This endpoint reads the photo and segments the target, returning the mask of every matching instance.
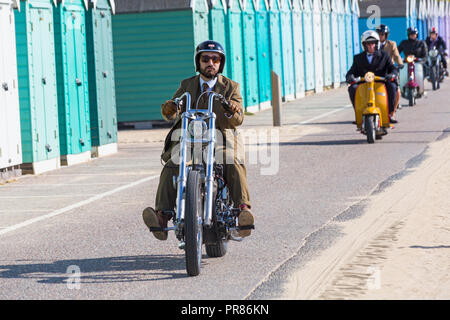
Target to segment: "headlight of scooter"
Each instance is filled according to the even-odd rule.
[[[406,60],[408,63],[412,63],[414,60],[414,56],[413,55],[409,55],[406,59]]]
[[[432,49],[431,51],[430,49],[429,56],[433,58],[437,57],[439,53],[438,54],[438,50],[434,49]]]
[[[369,83],[374,81],[375,77],[374,73],[370,72],[367,72],[365,75],[364,80]]]
[[[192,136],[199,139],[203,137],[206,133],[207,131],[207,127],[206,123],[202,120],[191,120],[188,126],[188,130],[191,135]]]

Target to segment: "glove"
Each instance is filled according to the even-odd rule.
[[[398,66],[399,69],[403,69],[405,65],[403,64]]]
[[[387,74],[386,77],[386,79],[392,82],[394,82],[396,79],[396,74]]]
[[[240,105],[234,101],[230,101],[232,100],[228,101],[228,103],[230,111],[232,111],[233,114],[237,112],[240,113],[241,111]]]
[[[174,120],[177,112],[177,106],[173,100],[168,100],[163,104],[161,106],[161,112],[164,118],[168,120]]]
[[[349,74],[346,78],[346,82],[349,84],[350,84],[356,81],[356,79],[353,74]]]

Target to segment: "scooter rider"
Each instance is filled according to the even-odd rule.
[[[434,47],[438,50],[441,56],[442,63],[444,70],[445,74],[448,76],[447,66],[446,55],[447,55],[445,52],[447,48],[446,49],[446,44],[442,37],[438,35],[438,34],[435,27],[433,27],[430,31],[430,36],[426,38],[426,42],[428,49],[429,50],[430,50]]]
[[[401,69],[404,67],[403,61],[398,51],[396,42],[388,39],[390,31],[389,27],[387,25],[381,24],[376,30],[379,36],[380,40],[380,50],[383,50],[387,52],[392,60],[392,62],[397,64],[398,68]],[[396,123],[395,114],[397,110],[399,103],[401,94],[399,86],[397,92],[395,104],[393,112],[390,114],[391,122]],[[397,87],[398,85],[398,78],[397,80]]]
[[[391,59],[387,53],[383,50],[379,50],[379,38],[378,33],[372,30],[368,30],[363,33],[361,37],[361,42],[365,52],[363,52],[354,56],[353,63],[346,75],[346,80],[350,85],[348,88],[349,95],[354,108],[355,106],[355,96],[358,84],[354,83],[357,77],[363,77],[368,71],[372,72],[377,76],[384,77],[388,80],[385,82],[388,95],[389,111],[390,115],[394,112],[397,90],[398,86],[396,81],[398,72]],[[393,123],[397,122],[393,118]]]
[[[426,59],[428,52],[425,42],[417,39],[418,35],[418,29],[410,27],[407,30],[408,39],[403,41],[399,44],[398,49],[399,53],[404,52],[405,58],[409,55],[413,55],[419,59]]]
[[[172,150],[176,157],[179,143],[177,133],[181,127],[181,114],[173,100],[187,91],[191,94],[192,102],[196,103],[199,97],[198,108],[207,108],[208,94],[201,94],[207,91],[214,91],[222,95],[229,103],[232,114],[228,114],[218,100],[214,102],[213,110],[216,115],[216,126],[226,141],[216,141],[219,145],[223,142],[223,147],[216,148],[216,158],[219,152],[227,152],[226,147],[234,147],[238,138],[236,127],[242,124],[244,116],[239,84],[221,75],[224,69],[226,56],[222,45],[215,41],[208,40],[201,43],[197,46],[195,54],[195,65],[199,75],[183,80],[172,98],[161,105],[161,112],[165,120],[175,122],[166,138],[161,158],[165,163],[161,173],[155,201],[155,209],[148,207],[143,212],[143,219],[148,228],[167,228],[167,223],[176,205],[176,190],[173,179],[178,176],[179,167],[175,165],[176,161],[172,159]],[[238,159],[239,156],[231,156],[233,163],[228,163],[227,155],[222,155],[225,179],[230,190],[231,197],[235,206],[240,208],[240,213],[238,217],[238,226],[254,225],[254,217],[250,209],[251,207],[245,167],[242,158]],[[167,231],[152,231],[154,236],[160,240],[167,240]],[[250,235],[251,230],[239,230],[239,236],[245,237]]]

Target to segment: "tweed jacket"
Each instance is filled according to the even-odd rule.
[[[393,63],[397,63],[398,67],[399,66],[403,65],[403,61],[398,50],[397,46],[395,41],[387,40],[386,39],[386,43],[383,49],[383,50],[387,52],[392,60]]]
[[[223,141],[225,145],[232,145],[234,146],[238,133],[235,129],[242,124],[244,118],[243,101],[240,91],[240,85],[228,78],[222,75],[218,75],[216,83],[212,90],[224,96],[227,101],[233,101],[239,105],[242,112],[236,113],[229,118],[220,101],[214,99],[213,111],[216,116],[216,128],[221,131],[227,141]],[[172,99],[179,97],[184,93],[188,91],[191,95],[191,103],[193,107],[198,109],[207,108],[207,105],[201,105],[197,107],[195,105],[201,93],[200,80],[200,76],[196,74],[196,76],[182,80],[178,89],[174,94]],[[170,152],[174,145],[178,144],[178,139],[179,135],[172,137],[175,130],[181,128],[181,114],[187,109],[183,104],[183,108],[174,120],[174,124],[168,134],[165,140],[164,147],[162,155],[162,159],[166,162],[170,159]]]

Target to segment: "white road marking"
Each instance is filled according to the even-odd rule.
[[[327,116],[338,112],[348,108],[353,106],[351,104],[340,108],[336,109],[333,110],[320,115],[304,121],[298,123],[301,125],[306,124],[307,124],[313,121],[323,118]]]
[[[25,227],[34,223],[48,219],[59,215],[74,209],[88,204],[101,199],[105,197],[127,189],[149,181],[150,181],[159,177],[159,175],[155,175],[141,179],[132,183],[127,184],[122,186],[103,193],[99,194],[87,199],[54,211],[48,214],[24,221],[24,222],[7,227],[0,231],[0,236],[12,231]]]

